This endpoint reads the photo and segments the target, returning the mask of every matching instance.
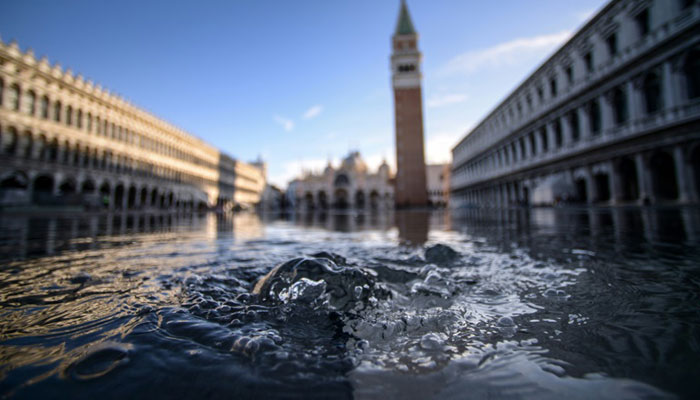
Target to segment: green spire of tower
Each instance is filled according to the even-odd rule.
[[[405,0],[402,0],[399,18],[395,34],[398,35],[405,35],[416,34],[416,32],[409,13]]]

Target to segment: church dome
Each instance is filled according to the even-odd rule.
[[[347,171],[351,171],[359,173],[367,173],[367,167],[359,152],[355,151],[350,153],[342,162],[341,168]]]

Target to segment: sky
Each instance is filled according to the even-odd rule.
[[[144,109],[215,146],[237,159],[249,161],[262,157],[268,164],[268,180],[282,187],[303,170],[321,170],[330,160],[336,163],[351,150],[360,151],[370,167],[377,167],[385,158],[393,168],[395,162],[393,104],[389,64],[391,39],[398,17],[400,0],[166,0],[61,0],[0,0],[0,36],[5,43],[15,38],[23,51],[31,47],[39,58],[43,56],[90,79]],[[607,2],[602,0],[509,0],[487,1],[443,0],[408,0],[409,11],[420,37],[419,46],[423,54],[423,93],[426,157],[428,163],[449,162],[453,146]]]

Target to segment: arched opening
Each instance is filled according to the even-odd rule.
[[[695,49],[690,51],[686,58],[684,66],[684,73],[687,81],[688,97],[690,99],[695,99],[700,97],[700,49]]]
[[[44,134],[40,134],[38,139],[36,143],[36,149],[35,151],[37,159],[41,161],[45,161],[46,160],[48,155],[47,152],[47,140],[45,135]]]
[[[655,152],[650,159],[650,168],[652,180],[652,185],[655,196],[661,200],[676,200],[678,197],[678,189],[676,181],[676,171],[673,158],[671,155],[664,151]]]
[[[359,190],[358,190],[355,195],[355,207],[360,209],[365,207],[365,195],[363,191]]]
[[[628,117],[628,113],[627,100],[626,95],[623,88],[617,88],[613,91],[612,98],[612,102],[614,114],[614,121],[616,125],[622,124],[627,121]]]
[[[375,209],[379,208],[380,198],[379,194],[376,190],[372,190],[370,194],[370,208]]]
[[[522,201],[525,206],[529,205],[530,196],[529,193],[529,188],[526,186],[524,186],[523,189],[523,197]]]
[[[108,182],[104,182],[100,187],[100,193],[101,201],[102,205],[106,208],[110,206],[110,202],[111,188]]]
[[[54,180],[52,176],[48,175],[39,175],[34,179],[33,186],[33,202],[37,204],[43,204],[48,202],[52,197],[54,186]]]
[[[9,105],[12,110],[19,111],[20,107],[20,88],[16,83],[9,87],[7,99]]]
[[[141,207],[142,207],[148,204],[147,200],[148,198],[148,189],[145,187],[141,189],[140,196],[140,203]]]
[[[199,212],[203,212],[207,210],[207,204],[203,201],[199,201],[197,207],[197,208]]]
[[[345,186],[349,185],[350,181],[347,175],[343,173],[340,173],[335,177],[334,182],[334,186]]]
[[[318,194],[318,203],[320,208],[323,209],[327,209],[328,207],[328,200],[327,195],[325,191],[320,191]]]
[[[158,194],[157,189],[153,188],[151,194],[151,199],[150,203],[152,207],[156,207],[158,199]]]
[[[0,189],[19,189],[23,190],[28,188],[28,181],[26,175],[22,172],[16,172],[11,175],[0,181]]]
[[[643,90],[645,105],[645,107],[647,114],[652,114],[658,111],[663,107],[661,81],[660,76],[655,72],[650,72],[645,78],[643,82]]]
[[[161,194],[159,197],[159,201],[158,202],[159,206],[161,209],[165,208],[165,198],[166,200],[165,194]]]
[[[59,188],[59,192],[61,196],[69,195],[77,193],[76,192],[76,185],[77,187],[75,180],[71,178],[67,178],[60,184]]]
[[[114,204],[115,208],[121,209],[123,207],[124,195],[125,190],[124,185],[120,183],[116,186],[114,196]]]
[[[583,178],[579,178],[575,180],[575,184],[576,194],[574,201],[579,203],[583,203],[587,202],[588,195],[587,192],[587,184],[585,179]]]
[[[137,190],[134,186],[130,186],[128,191],[127,208],[132,209],[135,207],[137,198]]]
[[[592,100],[589,105],[588,115],[589,119],[589,127],[591,135],[596,135],[600,133],[602,128],[600,103],[596,100]]]
[[[312,210],[314,207],[313,193],[307,192],[304,196],[304,207],[309,210]]]
[[[48,160],[51,162],[55,162],[57,161],[58,153],[58,141],[55,137],[54,139],[52,139],[48,146]]]
[[[626,201],[633,201],[639,199],[639,188],[636,164],[632,159],[626,157],[621,159],[618,166],[621,191],[621,200]]]
[[[174,194],[171,192],[170,191],[167,197],[167,205],[168,207],[172,207],[174,203]]]
[[[608,174],[604,173],[599,173],[594,175],[594,182],[596,186],[596,202],[602,202],[609,201],[611,196],[609,185],[609,178]]]
[[[7,154],[11,154],[12,155],[16,153],[17,149],[18,136],[15,128],[11,127],[2,133],[2,142],[3,152]]]
[[[84,194],[92,194],[95,192],[96,186],[95,188],[95,183],[90,179],[86,179],[82,184],[81,189],[81,193]]]
[[[697,145],[691,153],[690,158],[692,172],[694,179],[696,194],[697,197],[700,198],[700,145]]]
[[[33,145],[33,137],[31,131],[25,131],[22,135],[22,151],[21,156],[27,159],[31,159],[34,146]]]
[[[346,190],[344,189],[336,189],[334,193],[334,205],[333,203],[334,208],[343,209],[347,209],[349,206],[348,198],[348,194]]]

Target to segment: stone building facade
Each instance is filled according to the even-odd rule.
[[[700,192],[700,4],[693,0],[612,0],[552,56],[547,60],[452,149],[451,205],[457,207],[468,205],[553,204],[561,202],[578,202],[604,204],[670,204],[698,203]]]
[[[449,192],[450,188],[449,184],[450,180],[450,171],[451,165],[446,163],[447,164],[430,164],[426,165],[427,190],[429,205],[433,207],[446,207],[449,203]]]
[[[266,181],[264,168],[233,159],[207,143],[136,107],[69,70],[64,70],[58,65],[50,65],[45,57],[37,61],[31,50],[22,53],[16,43],[6,44],[0,41],[0,180],[0,205],[19,205],[32,203],[43,205],[75,205],[126,209],[230,207],[235,204],[254,204],[258,202]]]
[[[424,147],[421,79],[422,81],[421,62],[422,55],[418,48],[418,35],[413,26],[405,1],[402,0],[399,17],[395,33],[392,39],[392,54],[391,58],[392,82],[394,92],[396,157],[397,166],[395,203],[397,207],[412,206],[424,206],[428,204],[427,193]]]
[[[339,167],[335,167],[329,162],[322,173],[307,172],[302,177],[291,182],[289,186],[291,197],[290,201],[297,209],[306,210],[315,210],[332,208],[341,209],[353,208],[362,209],[380,209],[393,208],[394,203],[394,190],[389,168],[385,161],[375,173],[370,172],[359,152],[351,152],[341,163]]]

